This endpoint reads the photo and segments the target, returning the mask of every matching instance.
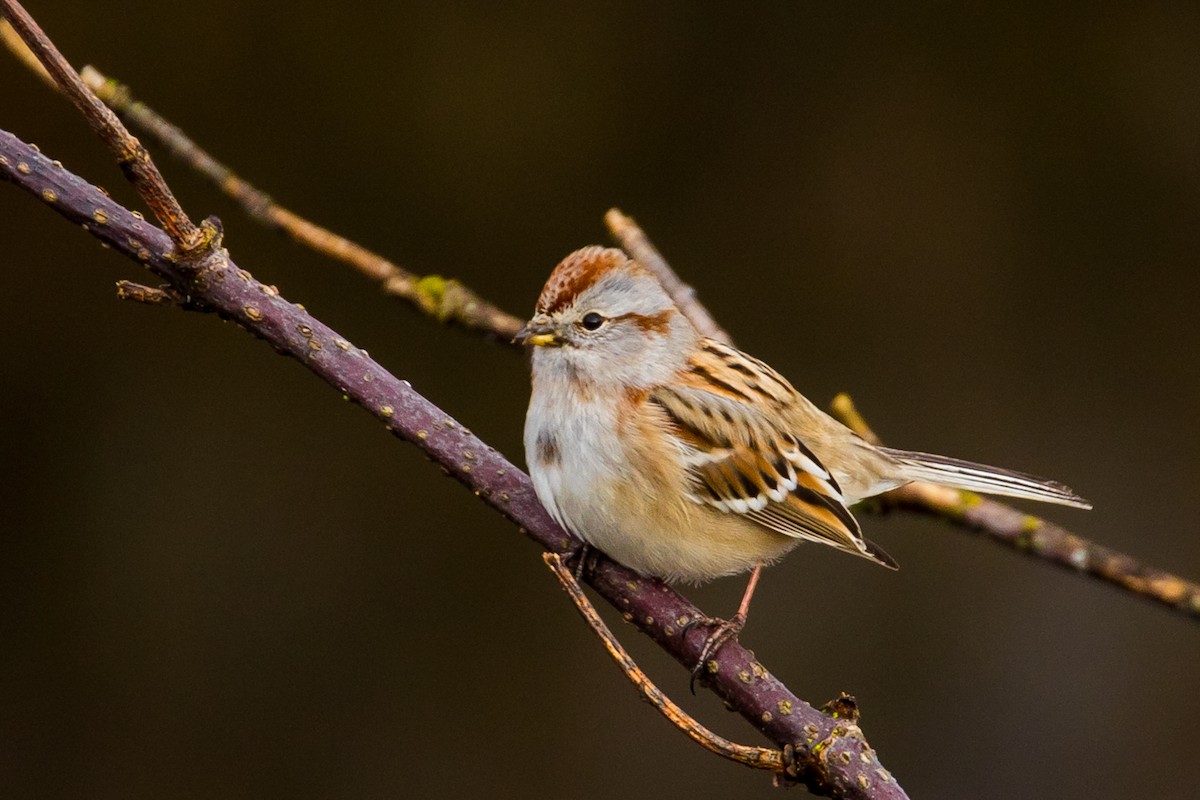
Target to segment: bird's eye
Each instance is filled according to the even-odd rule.
[[[590,312],[582,318],[581,323],[585,330],[594,331],[601,327],[605,321],[603,316],[596,312]]]

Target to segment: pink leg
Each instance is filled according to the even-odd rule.
[[[750,603],[757,586],[763,568],[763,564],[758,564],[754,568],[748,581],[747,586],[735,617],[740,617],[743,621],[743,625],[747,616]]]
[[[749,579],[737,612],[728,621],[712,618],[699,619],[689,623],[685,631],[694,625],[705,624],[715,626],[705,642],[691,676],[690,687],[693,694],[695,693],[695,681],[702,673],[709,661],[725,643],[739,634],[746,624],[750,604],[764,566],[760,564],[755,566]]]

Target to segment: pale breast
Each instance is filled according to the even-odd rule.
[[[526,421],[524,440],[527,462],[537,495],[550,514],[566,529],[592,543],[594,532],[612,525],[611,514],[617,477],[628,468],[615,438],[615,406],[591,398],[575,397],[569,402],[563,402],[563,395],[538,387],[536,383]]]
[[[796,541],[738,516],[720,512],[688,500],[686,471],[677,445],[666,434],[662,421],[637,410],[646,408],[633,397],[578,398],[572,403],[551,402],[551,393],[535,390],[526,423],[525,442],[527,461],[537,495],[554,518],[568,530],[632,569],[671,580],[702,581],[747,570],[756,564],[776,560],[794,546]]]

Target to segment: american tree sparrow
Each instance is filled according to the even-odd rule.
[[[739,612],[727,621],[705,620],[718,628],[708,639],[698,667],[742,627],[760,571],[803,541],[815,541],[894,569],[897,565],[882,549],[865,539],[848,506],[912,481],[927,481],[966,490],[1090,508],[1089,504],[1063,485],[1012,471],[940,456],[872,445],[818,408],[768,365],[725,344],[701,337],[651,274],[619,250],[588,246],[568,256],[554,269],[538,300],[535,315],[516,338],[532,346],[532,392],[524,433],[526,457],[536,494],[555,520],[587,543],[637,571],[669,580],[698,582],[753,569]]]

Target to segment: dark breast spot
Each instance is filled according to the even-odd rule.
[[[541,431],[538,435],[536,443],[536,456],[540,464],[547,466],[553,466],[558,464],[561,459],[561,455],[558,444],[557,439],[554,434],[547,431]]]

